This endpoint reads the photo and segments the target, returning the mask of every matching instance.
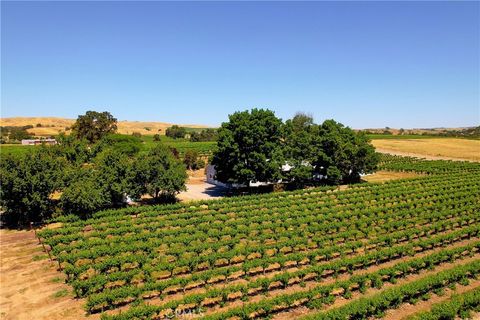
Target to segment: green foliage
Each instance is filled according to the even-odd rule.
[[[83,218],[87,217],[92,213],[106,207],[110,204],[109,200],[102,190],[102,186],[92,177],[85,177],[84,175],[81,179],[74,181],[65,188],[61,196],[60,206],[65,214],[74,214]]]
[[[179,160],[175,158],[171,150],[167,147],[160,144],[150,150],[147,155],[140,155],[134,162],[130,176],[131,186],[132,186],[130,194],[136,197],[145,193],[149,194],[158,202],[162,200],[171,200],[180,191],[186,190],[185,183],[188,176],[183,165]]]
[[[72,127],[72,132],[77,138],[82,139],[86,139],[90,143],[94,143],[99,140],[106,135],[111,133],[115,133],[117,129],[117,119],[112,116],[109,112],[105,112],[87,111],[85,115],[80,115],[77,119],[75,123]]]
[[[222,182],[248,185],[252,182],[262,181],[263,182],[277,182],[281,177],[281,167],[284,162],[280,143],[281,141],[281,131],[282,123],[280,119],[276,117],[272,111],[261,109],[252,109],[251,111],[237,112],[229,116],[229,122],[222,123],[221,127],[218,131],[218,142],[217,150],[213,156],[212,163],[215,167],[217,172],[217,179]]]
[[[28,133],[25,129],[21,129],[15,128],[17,129],[12,129],[10,132],[9,139],[19,141],[26,139],[32,138],[32,135]]]
[[[209,128],[203,130],[199,132],[194,131],[190,133],[190,141],[193,142],[216,141],[217,137],[217,131],[214,129]]]
[[[312,164],[318,151],[315,145],[318,128],[313,122],[313,118],[311,116],[301,113],[297,113],[293,118],[286,121],[283,127],[283,150],[286,162],[292,167],[290,171],[286,173],[287,180],[291,181],[299,187],[311,181],[314,174],[314,168]]]
[[[83,218],[90,216],[94,212],[109,207],[120,206],[124,204],[125,196],[136,191],[136,187],[132,186],[131,173],[133,159],[125,153],[114,148],[107,148],[102,151],[88,164],[82,164],[65,171],[64,183],[65,187],[62,194],[60,205],[65,214],[76,214]]]
[[[276,118],[271,111],[254,109],[250,112],[238,112],[230,116],[230,121],[223,124],[219,130],[218,147],[211,162],[216,166],[218,181],[247,185],[251,182],[276,182],[281,179],[299,186],[317,182],[323,177],[323,181],[332,184],[359,182],[361,174],[370,173],[377,168],[378,156],[366,135],[359,133],[332,120],[328,120],[319,126],[315,124],[311,116],[299,113],[292,119],[282,124],[281,120]],[[284,164],[288,164],[290,169],[283,172],[281,168]]]
[[[105,136],[91,148],[93,149],[92,154],[97,154],[103,151],[103,150],[110,149],[122,154],[130,156],[133,156],[141,151],[142,147],[142,141],[139,136],[131,135],[113,134],[109,134]]]
[[[366,135],[362,133],[356,133],[351,129],[333,120],[326,120],[323,124],[319,126],[318,135],[317,154],[313,163],[316,169],[319,174],[326,175],[328,180],[333,183],[346,182],[359,182],[361,173],[371,173],[376,169],[379,158]],[[333,176],[328,175],[329,171]]]
[[[123,153],[119,151],[110,149],[106,149],[98,155],[94,160],[93,166],[94,170],[94,177],[96,181],[101,187],[103,193],[112,206],[123,204],[125,195],[129,193],[130,187],[128,181],[131,168],[131,160]]]
[[[59,298],[64,297],[68,295],[68,290],[66,289],[62,289],[54,293],[53,295],[54,298]]]
[[[33,126],[29,125],[27,126],[6,126],[0,127],[1,137],[2,135],[2,140],[6,142],[7,141],[10,143],[14,142],[18,142],[24,139],[29,139],[33,137],[32,135],[27,132],[27,129],[33,128]]]
[[[184,138],[186,134],[186,129],[177,125],[174,125],[166,129],[165,135],[168,137],[174,138],[175,139],[180,138]]]
[[[184,155],[183,160],[183,162],[188,170],[197,170],[205,167],[205,161],[200,158],[198,152],[193,150],[188,150]]]
[[[14,224],[21,223],[25,223],[29,221],[40,221],[50,216],[53,210],[53,205],[50,195],[61,185],[61,173],[62,167],[66,165],[64,161],[56,157],[49,152],[48,147],[42,147],[30,153],[15,156],[11,155],[2,155],[0,162],[0,202],[2,207],[6,210],[6,214],[10,223]]]
[[[93,153],[89,147],[87,140],[83,139],[78,139],[71,135],[59,134],[56,139],[58,143],[54,146],[50,147],[57,155],[66,159],[69,163],[79,165],[90,161],[92,157]]]
[[[161,139],[161,138],[159,134],[155,134],[154,136],[153,134],[153,141],[156,142],[160,141]]]

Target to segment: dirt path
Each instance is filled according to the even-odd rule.
[[[49,260],[36,239],[32,231],[0,230],[0,251],[1,255],[0,276],[0,319],[19,320],[39,320],[99,319],[99,315],[86,317],[83,308],[84,301],[74,299],[69,286],[64,283],[65,275],[56,269],[58,264]]]

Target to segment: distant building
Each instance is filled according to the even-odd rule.
[[[21,142],[22,145],[40,145],[42,144],[53,145],[57,144],[57,141],[54,139],[23,139]]]

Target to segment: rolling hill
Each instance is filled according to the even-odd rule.
[[[62,132],[70,133],[70,128],[76,120],[73,119],[61,118],[57,117],[13,117],[9,118],[0,118],[0,126],[23,126],[32,125],[33,128],[26,130],[36,136],[47,136],[56,135]],[[130,121],[118,121],[118,133],[129,134],[135,132],[140,132],[142,135],[165,134],[165,130],[174,124],[163,122],[152,122]],[[178,124],[181,126],[191,128],[207,128],[208,126],[193,124]]]

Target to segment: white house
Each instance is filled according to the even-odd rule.
[[[241,187],[245,187],[245,185],[239,184],[229,184],[223,183],[215,179],[216,173],[215,166],[210,164],[208,164],[206,169],[206,173],[207,183],[213,184],[218,186],[227,187],[235,187],[233,188]],[[255,187],[272,184],[271,183],[265,182],[250,182],[250,187]],[[286,164],[282,165],[282,172],[286,172],[290,171],[293,167],[286,163]],[[280,182],[282,181],[277,181]]]

